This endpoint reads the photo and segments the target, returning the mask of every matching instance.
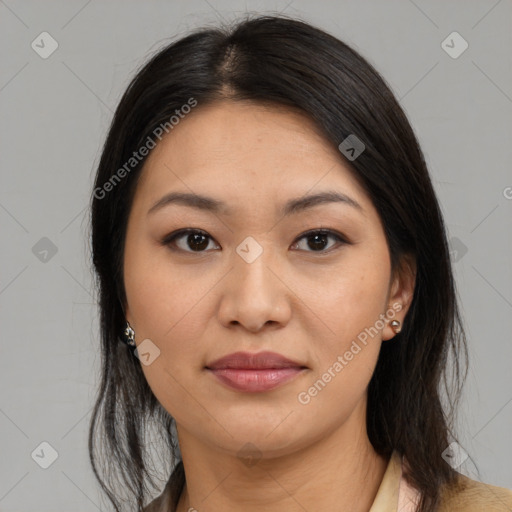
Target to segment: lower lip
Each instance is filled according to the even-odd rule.
[[[248,369],[226,369],[210,370],[218,379],[228,386],[238,391],[253,392],[257,392],[268,391],[282,385],[297,376],[304,369],[297,367],[281,368],[252,370]]]

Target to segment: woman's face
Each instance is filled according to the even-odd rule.
[[[290,110],[270,109],[254,103],[225,101],[194,109],[153,149],[143,169],[129,217],[125,249],[124,276],[127,298],[127,319],[134,328],[144,374],[159,402],[176,420],[180,439],[186,436],[203,445],[236,455],[248,442],[255,446],[262,457],[276,457],[307,446],[344,426],[349,419],[364,429],[367,387],[375,367],[382,341],[395,336],[386,320],[403,320],[412,291],[411,281],[392,277],[387,243],[379,217],[364,189],[357,183],[339,153],[316,130],[309,118]],[[168,201],[153,206],[170,193],[185,194],[193,199]],[[187,229],[199,231],[195,234],[182,233],[172,241],[168,235]],[[252,359],[248,356],[271,351],[275,356]],[[308,201],[306,197],[330,193],[330,197]],[[215,365],[216,360],[241,351],[239,355]]]

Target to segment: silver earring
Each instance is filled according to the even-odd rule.
[[[390,324],[393,329],[397,334],[401,332],[401,325],[400,321],[396,320],[394,320],[390,322]]]
[[[135,347],[136,345],[134,339],[135,333],[128,322],[127,321],[127,326],[124,332],[125,338],[125,343],[128,345]]]

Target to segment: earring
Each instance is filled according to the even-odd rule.
[[[128,322],[127,321],[127,326],[125,330],[124,331],[125,338],[125,342],[127,345],[135,347],[136,345],[134,339],[135,333]]]
[[[397,334],[401,332],[401,324],[398,320],[394,320],[390,322],[390,324],[393,329]]]

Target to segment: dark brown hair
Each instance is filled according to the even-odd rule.
[[[132,199],[145,157],[114,183],[113,178],[139,147],[193,97],[199,107],[221,99],[240,100],[283,105],[302,111],[312,119],[335,147],[353,133],[365,144],[365,151],[355,160],[346,162],[367,192],[379,214],[385,230],[393,269],[397,269],[407,253],[415,258],[417,270],[414,296],[402,330],[392,343],[384,343],[368,390],[367,429],[370,441],[378,453],[388,457],[395,450],[406,457],[410,467],[407,480],[422,493],[420,512],[436,511],[442,485],[451,483],[456,473],[442,457],[452,435],[451,428],[463,381],[462,358],[467,361],[466,339],[459,312],[444,222],[421,149],[406,116],[382,77],[362,56],[338,39],[305,22],[282,16],[249,16],[229,26],[200,29],[164,47],[145,64],[130,83],[117,108],[101,156],[91,202],[93,264],[98,278],[102,365],[101,381],[89,431],[89,451],[94,472],[117,512],[123,509],[121,487],[126,491],[128,510],[141,510],[159,484],[154,482],[155,462],[149,455],[144,439],[153,426],[167,448],[167,454],[160,450],[168,477],[171,469],[174,507],[177,502],[185,477],[174,430],[174,420],[156,400],[131,349],[119,340],[125,326],[124,308],[126,300],[122,274],[125,235]]]

